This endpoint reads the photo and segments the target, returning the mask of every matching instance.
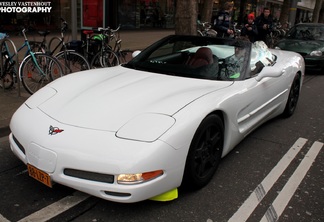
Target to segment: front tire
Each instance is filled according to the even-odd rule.
[[[297,106],[298,101],[300,92],[301,80],[301,76],[298,74],[296,74],[292,83],[288,98],[283,115],[284,117],[288,117],[292,116]]]
[[[219,116],[215,115],[209,115],[202,121],[197,130],[195,134],[191,143],[186,162],[184,175],[183,182],[184,187],[191,190],[195,190],[199,189],[203,187],[209,183],[218,167],[222,155],[224,139],[224,125],[222,120]]]

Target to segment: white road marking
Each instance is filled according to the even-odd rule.
[[[75,191],[72,196],[68,196],[32,214],[18,221],[19,222],[27,222],[31,221],[36,222],[43,222],[47,221],[52,218],[75,206],[76,205],[85,200],[90,196],[79,191]]]
[[[299,138],[266,177],[255,189],[234,215],[227,222],[246,221],[255,209],[285,170],[300,151],[307,141],[307,139]],[[312,146],[295,171],[265,214],[261,220],[261,222],[272,222],[277,221],[280,216],[303,179],[323,146],[324,144],[316,141]],[[27,222],[31,221],[36,222],[41,222],[46,221],[64,212],[85,200],[90,196],[78,191],[76,191],[72,196],[68,196],[24,218],[17,222]],[[0,221],[3,222],[11,222],[10,221],[0,214]]]
[[[11,222],[9,220],[4,217],[0,214],[0,221],[3,222]]]
[[[254,210],[264,197],[278,179],[296,156],[308,140],[300,137],[295,143],[282,158],[278,163],[264,179],[245,201],[237,211],[228,221],[229,222],[246,221]]]
[[[261,222],[273,222],[278,220],[285,208],[305,176],[324,144],[316,141],[312,146],[290,178],[274,201],[265,214],[261,220]]]

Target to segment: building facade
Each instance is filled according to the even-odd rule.
[[[176,4],[176,0],[73,0],[77,2],[77,29],[86,29],[96,27],[105,27],[109,26],[113,28],[121,24],[123,29],[168,28],[174,28],[174,21]],[[0,31],[7,31],[18,30],[22,27],[30,26],[39,29],[59,30],[61,23],[60,18],[65,18],[70,25],[71,23],[71,1],[67,0],[51,0],[51,5],[52,9],[50,13],[0,13]],[[270,8],[274,17],[278,19],[280,16],[283,0],[234,0],[234,20],[241,23],[245,15],[252,12],[259,15],[264,7]],[[300,21],[305,22],[309,21],[312,17],[312,12],[315,6],[315,0],[299,0],[297,5],[296,22]],[[220,8],[219,0],[214,0],[213,14],[216,14]],[[198,0],[198,9],[202,9],[203,0]]]

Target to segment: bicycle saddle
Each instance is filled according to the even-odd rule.
[[[43,37],[47,36],[50,32],[51,31],[46,30],[44,31],[38,31],[39,35],[43,36]]]
[[[83,34],[88,35],[93,34],[95,32],[92,30],[83,30]]]

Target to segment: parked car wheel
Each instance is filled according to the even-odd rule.
[[[198,189],[206,185],[210,181],[214,174],[220,162],[223,148],[224,138],[224,126],[222,121],[220,117],[216,115],[210,115],[205,118],[200,125],[197,130],[192,141],[187,158],[186,163],[184,177],[184,187],[193,190]]]
[[[286,117],[290,117],[294,112],[296,108],[298,102],[300,90],[301,79],[300,74],[296,74],[295,78],[294,79],[290,90],[288,99],[283,115]]]

